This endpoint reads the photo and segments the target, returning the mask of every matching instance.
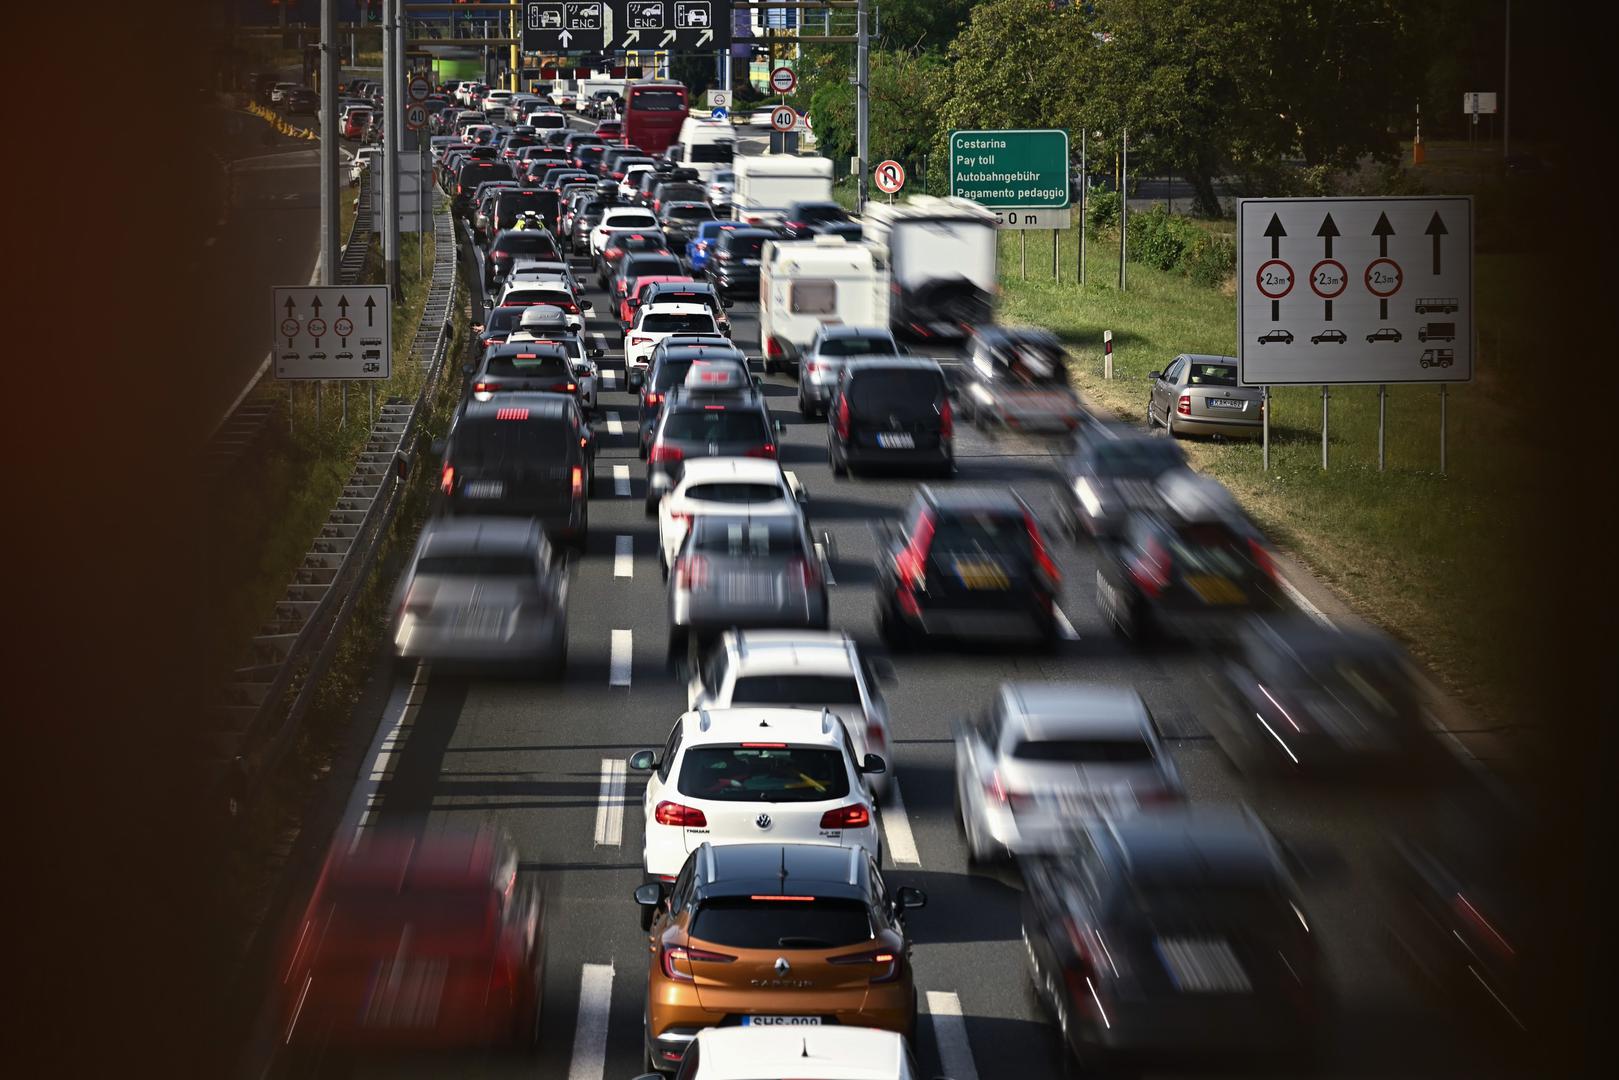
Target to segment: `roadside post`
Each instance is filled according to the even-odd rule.
[[[1113,331],[1105,330],[1103,335],[1104,349],[1104,380],[1113,380]]]
[[[1446,429],[1447,419],[1447,384],[1441,382],[1439,391],[1440,397],[1440,476],[1447,476],[1447,433]]]
[[[1321,457],[1321,466],[1324,471],[1328,468],[1329,453],[1328,438],[1329,404],[1329,386],[1324,384],[1321,388],[1322,412]]]
[[[1082,130],[1081,171],[1078,246],[1078,283],[1081,288],[1086,284],[1086,207],[1088,195],[1088,171],[1086,157],[1086,146],[1088,139],[1088,132]]]
[[[1262,471],[1268,472],[1270,461],[1270,421],[1271,399],[1270,387],[1267,385],[1262,387]]]
[[[1379,384],[1378,429],[1378,469],[1381,473],[1385,468],[1385,438],[1387,389],[1386,384]]]
[[[1122,160],[1119,190],[1119,235],[1120,239],[1119,260],[1119,288],[1121,292],[1126,290],[1127,225],[1128,209],[1127,199],[1128,185],[1128,129],[1124,127],[1122,142]]]

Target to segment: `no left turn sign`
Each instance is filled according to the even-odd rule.
[[[773,92],[780,94],[790,94],[796,87],[796,76],[792,69],[783,66],[771,70],[770,83]]]
[[[879,190],[887,194],[894,194],[901,190],[905,182],[906,176],[904,168],[898,162],[891,160],[885,160],[876,167],[874,177],[875,183]]]

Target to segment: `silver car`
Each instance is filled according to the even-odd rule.
[[[1262,426],[1264,404],[1261,389],[1237,385],[1237,358],[1225,356],[1180,354],[1162,371],[1149,373],[1152,384],[1148,405],[1148,427],[1163,423],[1171,436],[1212,434],[1243,437],[1259,435]]]
[[[798,406],[800,414],[806,419],[824,415],[839,374],[849,358],[859,356],[897,356],[905,354],[887,327],[839,325],[823,325],[805,349],[799,360]]]
[[[395,596],[394,655],[401,661],[423,660],[453,666],[518,668],[560,677],[565,666],[567,647],[567,581],[564,569],[552,566],[551,548],[538,521],[511,518],[455,517],[431,519],[425,526]]]
[[[1134,690],[1083,683],[1004,683],[991,710],[977,721],[958,724],[955,739],[957,805],[970,859],[978,862],[1060,849],[1075,822],[1100,816],[1121,817],[1153,804],[1176,802],[1184,797],[1179,777],[1139,695]]]
[[[692,636],[707,637],[731,628],[767,627],[827,629],[828,601],[823,558],[817,552],[798,513],[770,515],[705,515],[695,518],[669,575],[668,600],[671,654],[680,655]]]

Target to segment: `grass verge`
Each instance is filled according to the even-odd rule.
[[[1476,272],[1480,349],[1477,382],[1449,388],[1447,477],[1439,475],[1439,390],[1429,385],[1389,388],[1385,472],[1377,469],[1377,388],[1334,387],[1330,399],[1329,469],[1321,469],[1321,390],[1314,387],[1278,388],[1273,395],[1272,470],[1263,472],[1258,442],[1187,440],[1192,463],[1224,482],[1272,537],[1366,616],[1402,639],[1475,714],[1501,719],[1528,704],[1511,698],[1516,682],[1507,675],[1525,645],[1514,626],[1512,590],[1487,585],[1513,577],[1505,563],[1501,509],[1534,484],[1523,396],[1530,371],[1506,358],[1532,354],[1524,327],[1537,290],[1528,256],[1480,253]],[[1004,321],[1047,325],[1063,337],[1076,359],[1074,381],[1089,398],[1133,422],[1144,423],[1149,373],[1180,352],[1234,353],[1236,332],[1233,284],[1209,289],[1178,275],[1128,264],[1126,291],[1119,291],[1117,236],[1092,238],[1086,249],[1087,285],[1076,286],[1077,234],[1072,228],[1061,237],[1061,282],[1052,281],[1052,233],[1002,234],[1000,253]],[[1114,332],[1114,379],[1103,380],[1102,332]],[[1020,246],[1026,243],[1028,272],[1023,277]]]

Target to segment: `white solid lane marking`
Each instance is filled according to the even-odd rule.
[[[630,495],[630,478],[628,465],[613,465],[614,492],[615,496],[626,497]]]
[[[1079,635],[1062,609],[1054,605],[1054,615],[1060,635],[1067,640],[1079,640]]]
[[[631,686],[631,667],[633,643],[633,631],[626,629],[616,629],[611,632],[609,686]]]
[[[1286,593],[1297,606],[1318,621],[1326,625],[1331,625],[1331,620],[1299,590],[1286,578],[1278,575],[1277,579]]]
[[[614,576],[618,578],[633,578],[633,538],[628,535],[618,535],[615,542]]]
[[[824,568],[824,574],[827,585],[836,585],[837,582],[832,572],[830,562],[827,557],[821,542],[815,542],[814,547],[818,560],[820,560]]]
[[[401,679],[395,683],[367,755],[369,767],[364,769],[348,800],[337,835],[351,835],[351,848],[358,842],[364,830],[370,824],[379,801],[378,794],[379,786],[387,777],[394,753],[403,740],[405,729],[415,721],[425,694],[429,672],[428,665],[417,663],[409,680]]]
[[[920,858],[909,822],[897,777],[890,777],[884,800],[878,811],[886,842],[886,849],[895,865],[920,865]]]
[[[596,846],[620,846],[624,817],[624,796],[627,773],[625,760],[604,758],[601,762],[600,789],[596,820],[594,842]]]
[[[578,1015],[568,1080],[603,1080],[614,968],[611,964],[584,964],[582,972]]]
[[[607,430],[610,435],[617,436],[623,436],[623,426],[619,412],[606,412]]]
[[[968,1041],[961,1003],[957,993],[928,991],[926,995],[927,1009],[932,1018],[934,1033],[938,1049],[942,1072],[955,1080],[979,1080]]]

